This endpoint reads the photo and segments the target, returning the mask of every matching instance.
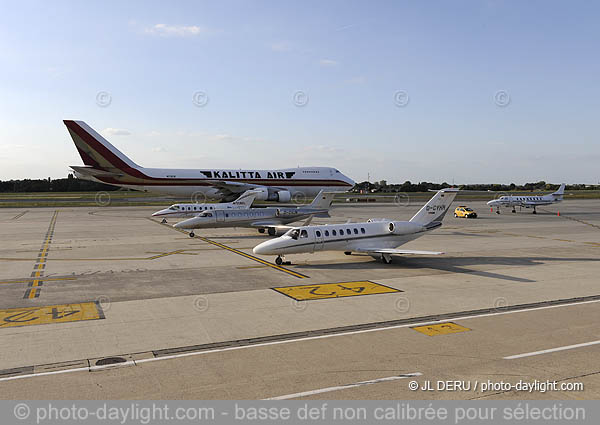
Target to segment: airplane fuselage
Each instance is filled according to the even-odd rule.
[[[266,207],[264,208],[251,208],[240,210],[221,210],[205,211],[201,214],[195,217],[185,220],[174,225],[174,227],[184,229],[216,228],[233,227],[265,228],[273,226],[282,225],[305,219],[312,215],[319,214],[327,214],[328,209],[296,208],[284,208]]]
[[[323,251],[342,251],[346,252],[359,251],[366,251],[370,248],[395,248],[420,237],[428,230],[424,227],[407,221],[382,221],[328,225],[321,225],[296,227],[277,239],[266,241],[254,248],[254,254],[281,255],[299,253],[311,253]]]

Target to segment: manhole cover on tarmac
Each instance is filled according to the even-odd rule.
[[[122,357],[107,357],[96,361],[96,366],[102,366],[114,364],[122,363],[126,362],[126,359]]]

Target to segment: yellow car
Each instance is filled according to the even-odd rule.
[[[470,208],[466,206],[458,206],[455,210],[454,215],[455,217],[470,218],[475,218],[477,217],[477,213],[473,210]]]

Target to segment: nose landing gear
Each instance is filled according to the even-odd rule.
[[[163,218],[161,222],[162,224],[166,224],[167,222],[166,218]]]
[[[193,238],[195,235],[195,234],[192,230],[189,234],[189,237]]]
[[[278,256],[277,257],[275,261],[276,265],[280,266],[282,265],[284,261],[284,257],[280,255]]]

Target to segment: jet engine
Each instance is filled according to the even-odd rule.
[[[257,200],[264,201],[288,202],[290,202],[291,198],[291,193],[286,190],[275,191],[271,189],[263,187],[260,187],[252,189],[259,192],[255,199]]]

